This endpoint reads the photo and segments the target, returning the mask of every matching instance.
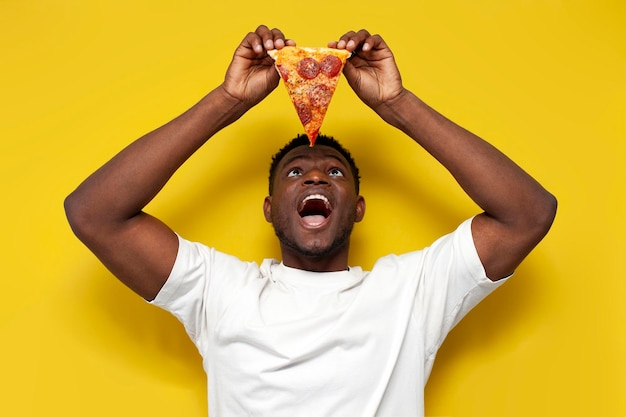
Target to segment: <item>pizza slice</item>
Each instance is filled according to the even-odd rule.
[[[317,137],[346,60],[350,56],[350,52],[338,49],[321,47],[305,47],[287,46],[279,50],[271,50],[267,53],[276,61],[275,65],[282,79],[310,142],[310,146],[314,146]]]

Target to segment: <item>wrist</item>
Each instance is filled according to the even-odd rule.
[[[376,113],[384,120],[391,125],[407,133],[423,116],[422,110],[427,106],[415,95],[407,89],[404,89],[392,99],[386,101],[375,109]]]
[[[205,121],[211,121],[211,124],[214,124],[214,133],[232,123],[238,119],[250,109],[249,105],[230,94],[221,84],[204,97],[196,107],[196,109]]]
[[[403,88],[399,94],[394,97],[379,104],[374,110],[380,117],[388,123],[396,127],[401,123],[402,115],[407,109],[407,107],[411,105],[411,101],[417,98],[409,91]]]
[[[238,117],[244,114],[248,110],[253,107],[247,103],[243,100],[233,95],[225,88],[224,84],[221,84],[217,87],[216,87],[210,95],[214,95],[218,105],[225,113],[231,113],[238,114],[237,118]]]

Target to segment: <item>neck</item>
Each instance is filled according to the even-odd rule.
[[[286,266],[293,268],[315,272],[330,272],[343,271],[348,269],[348,252],[347,247],[333,254],[327,254],[319,256],[308,255],[295,252],[290,248],[285,247],[281,245],[282,261]]]

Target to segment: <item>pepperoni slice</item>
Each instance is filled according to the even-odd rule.
[[[322,108],[328,106],[332,98],[332,94],[330,88],[322,84],[312,86],[308,93],[309,103],[314,107]]]
[[[305,103],[301,102],[297,103],[295,103],[295,107],[298,115],[302,124],[304,125],[308,123],[312,120],[312,114],[310,109]]]
[[[320,67],[322,73],[329,77],[333,77],[337,76],[340,72],[342,67],[342,63],[341,59],[334,55],[328,55],[321,60]]]
[[[319,73],[320,69],[320,65],[315,59],[311,58],[304,58],[298,62],[297,66],[297,70],[298,74],[304,78],[308,79],[312,79],[316,77]]]
[[[288,81],[289,78],[289,74],[288,69],[281,65],[277,65],[277,67],[281,77],[284,81]]]

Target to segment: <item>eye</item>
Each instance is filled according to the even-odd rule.
[[[287,177],[294,177],[301,176],[302,174],[302,170],[298,168],[293,168],[287,172]]]
[[[332,177],[343,177],[344,175],[343,171],[338,168],[333,168],[329,171],[328,175]]]

